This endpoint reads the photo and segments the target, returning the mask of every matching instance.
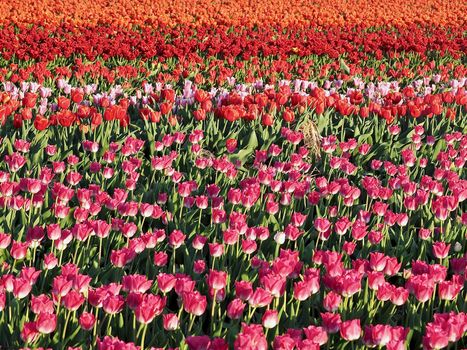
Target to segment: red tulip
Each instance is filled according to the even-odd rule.
[[[43,260],[44,264],[44,268],[49,270],[55,268],[58,264],[58,259],[51,253],[46,255],[45,255]]]
[[[227,139],[226,143],[226,147],[228,152],[231,153],[235,152],[235,151],[237,147],[237,141],[238,140],[230,138],[232,139]]]
[[[273,272],[262,275],[260,278],[260,285],[273,296],[277,298],[284,294],[285,290],[286,282],[286,278],[280,275]]]
[[[37,100],[37,96],[36,94],[31,92],[26,92],[22,101],[23,106],[27,108],[34,108]]]
[[[60,96],[57,101],[57,103],[60,109],[65,110],[69,108],[70,104],[70,100],[67,98],[63,96]]]
[[[365,328],[363,340],[366,345],[371,346],[384,346],[388,344],[392,340],[392,336],[391,327],[387,325],[373,325],[367,326]]]
[[[34,120],[34,127],[39,131],[46,130],[49,125],[49,120],[45,117],[41,115],[37,114]]]
[[[451,301],[454,300],[462,289],[463,286],[463,282],[453,276],[453,281],[444,281],[440,282],[438,286],[438,290],[439,298],[443,300],[447,300]]]
[[[282,115],[283,120],[288,123],[294,122],[295,118],[294,112],[288,109],[285,109]]]
[[[393,304],[399,306],[404,305],[407,300],[409,296],[409,291],[402,287],[397,287],[399,288],[395,288],[392,294],[390,299]]]
[[[274,119],[272,115],[270,114],[265,113],[264,115],[263,113],[261,120],[263,125],[266,126],[272,126],[274,123]]]
[[[83,92],[78,89],[73,89],[71,92],[71,98],[74,103],[78,104],[82,101],[84,96]]]
[[[318,232],[323,233],[329,230],[331,225],[331,224],[328,219],[322,218],[317,218],[316,220],[315,218],[314,225],[315,227]]]

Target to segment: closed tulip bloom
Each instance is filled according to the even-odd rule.
[[[235,295],[242,300],[246,301],[250,298],[253,293],[253,287],[251,282],[247,281],[236,281],[235,284]]]
[[[200,316],[204,314],[207,306],[207,301],[206,297],[195,291],[196,292],[187,292],[182,295],[183,306],[185,311],[196,316]]]
[[[166,266],[168,262],[168,254],[165,252],[158,252],[154,254],[154,258],[153,260],[155,265],[159,267]]]
[[[374,253],[370,253],[370,267],[375,271],[383,271],[386,265],[386,264],[388,257],[383,254],[384,253],[376,252],[372,252]]]
[[[331,223],[325,218],[316,218],[314,222],[314,226],[318,232],[323,233],[329,230],[331,226]]]
[[[103,301],[103,308],[106,313],[113,315],[118,313],[122,311],[125,303],[125,301],[123,297],[118,295],[108,295]]]
[[[163,317],[163,325],[164,329],[168,331],[172,331],[175,330],[179,328],[179,320],[176,314],[170,313],[168,314],[164,314]]]
[[[207,241],[207,238],[204,236],[200,235],[196,235],[192,242],[192,245],[195,250],[202,250]]]
[[[413,293],[418,301],[423,303],[431,299],[432,296],[434,291],[434,286],[432,285],[422,283],[418,283],[413,285]]]
[[[22,299],[28,296],[31,291],[32,287],[32,286],[29,282],[29,281],[23,278],[15,278],[13,281],[13,294],[16,299]]]
[[[23,341],[27,343],[32,343],[38,338],[40,334],[37,328],[37,326],[36,322],[25,322],[21,331],[20,336]]]
[[[296,300],[303,301],[307,299],[311,296],[312,292],[310,284],[305,281],[297,281],[299,282],[295,282],[294,287],[293,295]]]
[[[159,310],[157,305],[156,307],[155,307],[152,302],[149,302],[143,299],[140,304],[136,307],[135,312],[135,317],[137,321],[141,323],[146,324],[150,323],[157,315]]]
[[[279,335],[274,338],[273,346],[273,350],[291,350],[295,349],[296,342],[290,335],[286,334],[284,335]]]
[[[71,290],[70,292],[65,295],[62,299],[62,303],[65,307],[66,308],[71,311],[75,311],[84,303],[85,299],[82,295],[74,290]]]
[[[188,336],[185,341],[188,346],[188,349],[209,349],[211,344],[211,341],[209,336]]]
[[[144,293],[151,288],[153,280],[148,280],[146,276],[134,274],[135,275],[128,275],[123,277],[122,280],[122,290],[129,292],[135,292]]]
[[[64,296],[71,290],[73,283],[72,281],[63,276],[56,276],[53,281],[52,290],[53,294],[57,296],[58,297],[62,297]]]
[[[279,322],[279,319],[277,310],[266,310],[262,318],[262,323],[265,328],[273,328],[277,326]]]
[[[350,320],[342,322],[340,328],[340,334],[342,338],[348,341],[351,341],[359,339],[361,335],[361,331],[360,320],[358,319],[352,319],[354,320]]]
[[[241,244],[243,253],[249,255],[253,254],[256,250],[257,248],[257,244],[255,240],[242,240]]]
[[[56,328],[57,321],[57,317],[55,314],[47,313],[42,313],[38,315],[36,322],[36,326],[38,331],[43,334],[49,334],[53,332]]]
[[[10,234],[2,233],[0,233],[0,249],[5,249],[10,245],[12,238]]]
[[[221,257],[224,253],[224,248],[223,244],[217,243],[210,243],[208,244],[210,255],[213,257]]]
[[[348,255],[352,255],[354,252],[357,246],[355,242],[351,242],[345,241],[342,248],[344,252]]]
[[[103,301],[107,296],[107,291],[102,287],[101,287],[94,290],[93,289],[89,290],[88,297],[89,304],[93,306],[93,307],[100,308],[103,306]]]
[[[195,198],[195,202],[196,206],[200,209],[205,209],[207,208],[209,203],[208,202],[208,197],[203,195],[202,196],[198,196]]]
[[[273,295],[269,292],[264,289],[260,287],[256,289],[248,300],[248,303],[253,307],[259,308],[260,307],[264,307],[268,305],[272,302],[273,298]]]
[[[404,305],[407,300],[409,296],[409,291],[407,290],[403,287],[397,287],[399,288],[395,288],[392,294],[390,299],[393,304],[399,306]]]
[[[331,313],[327,312],[329,313],[321,313],[323,328],[329,333],[336,333],[339,331],[341,323],[342,323],[341,319],[340,314],[335,314]]]
[[[365,326],[364,335],[363,339],[364,343],[370,346],[384,346],[388,344],[392,339],[391,326],[378,324],[378,325]]]
[[[319,346],[326,344],[328,341],[328,335],[326,331],[323,327],[311,325],[309,327],[305,328],[304,327],[304,331],[306,338],[310,340],[316,344],[321,345]]]
[[[234,343],[234,350],[250,349],[261,350],[268,350],[268,343],[266,338],[264,335],[261,325],[254,324],[248,325],[243,323],[242,330],[238,335]]]
[[[176,249],[181,246],[184,242],[186,237],[180,230],[174,230],[169,236],[169,244],[175,249]]]
[[[197,274],[201,274],[205,271],[206,267],[206,262],[203,260],[196,260],[193,265],[193,271]]]
[[[57,224],[51,224],[47,226],[47,235],[50,240],[56,240],[60,238],[61,236],[61,229],[59,225]]]
[[[182,296],[186,292],[193,292],[195,288],[196,284],[196,282],[186,275],[177,275],[177,276],[174,288],[177,295]]]
[[[457,297],[463,286],[463,283],[455,280],[451,281],[443,281],[439,283],[438,288],[438,294],[440,299],[452,301],[453,300]]]
[[[306,220],[307,216],[303,214],[296,212],[292,214],[291,218],[291,222],[294,226],[299,227],[303,226]]]
[[[242,317],[244,309],[246,305],[241,299],[237,298],[236,298],[230,302],[227,307],[227,316],[232,319],[239,319]]]
[[[87,330],[92,330],[96,321],[95,316],[91,313],[87,312],[83,312],[80,316],[79,319],[79,323],[82,329]]]
[[[330,291],[325,297],[323,301],[323,307],[329,312],[335,312],[338,308],[340,304],[342,299],[340,295],[332,291]]]
[[[42,294],[38,296],[37,297],[33,295],[32,294],[30,303],[31,305],[31,310],[34,314],[47,313],[53,313],[54,311],[54,306],[53,302],[47,295],[43,294]]]
[[[285,290],[286,282],[286,278],[278,274],[272,272],[270,273],[264,274],[260,279],[260,283],[261,287],[262,287],[269,292],[275,297],[277,298],[284,294]]]
[[[26,257],[27,250],[29,246],[29,242],[21,242],[13,241],[11,245],[10,252],[11,256],[16,260],[20,260]]]

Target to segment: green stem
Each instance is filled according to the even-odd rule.
[[[146,333],[148,325],[146,324],[142,327],[144,327],[143,330],[141,342],[141,350],[144,350],[144,346]]]

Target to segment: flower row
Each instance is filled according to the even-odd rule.
[[[149,0],[143,0],[136,4],[127,0],[116,0],[110,4],[103,0],[90,1],[86,0],[76,4],[71,4],[49,0],[40,0],[32,3],[15,1],[2,4],[0,15],[0,23],[32,24],[39,23],[51,24],[70,23],[77,25],[91,26],[112,24],[123,27],[140,26],[150,26],[162,24],[169,25],[213,26],[226,24],[231,25],[251,25],[264,26],[273,23],[279,23],[286,26],[295,23],[324,26],[335,25],[345,25],[349,23],[360,24],[367,26],[377,26],[391,24],[401,25],[416,24],[444,25],[451,26],[464,25],[465,3],[459,0],[448,1],[444,0],[429,0],[415,4],[403,3],[396,0],[380,1],[382,0],[360,1],[351,3],[341,0],[337,0],[331,4],[323,0],[318,0],[311,4],[306,1],[297,1],[293,2],[264,0],[260,2],[226,0],[221,2],[203,0],[195,1],[174,1],[165,0],[154,3]]]
[[[74,87],[62,78],[57,81],[57,86],[52,89],[36,83],[22,82],[19,87],[9,82],[3,84],[4,91],[1,96],[0,113],[0,122],[4,124],[11,120],[15,128],[20,128],[25,123],[32,122],[37,130],[43,130],[50,126],[59,125],[65,127],[76,125],[98,126],[104,121],[119,121],[121,126],[127,126],[131,121],[141,119],[147,122],[158,123],[163,119],[173,125],[179,123],[184,124],[219,118],[232,122],[242,119],[246,121],[260,120],[264,126],[272,126],[277,116],[288,123],[293,123],[297,115],[311,112],[315,114],[328,116],[333,112],[343,116],[358,116],[364,119],[374,115],[384,119],[389,124],[398,118],[431,118],[440,116],[453,120],[458,113],[463,113],[467,100],[467,94],[464,86],[466,79],[452,80],[447,83],[441,83],[439,75],[416,81],[401,87],[397,81],[393,82],[366,83],[357,77],[353,79],[353,87],[343,88],[342,81],[325,81],[324,88],[318,87],[316,82],[297,80],[293,81],[282,81],[277,85],[269,85],[259,81],[252,85],[246,84],[236,84],[232,77],[230,90],[212,88],[210,92],[200,89],[188,79],[182,88],[169,85],[145,83],[134,95],[130,96],[119,86],[112,87],[108,92],[98,92],[96,84],[83,87]]]
[[[71,25],[63,25],[58,27],[26,26],[5,26],[0,29],[0,44],[2,57],[8,60],[14,57],[21,60],[51,61],[58,57],[69,57],[73,55],[82,55],[88,59],[122,57],[130,60],[141,58],[146,60],[150,58],[163,59],[174,57],[181,59],[199,56],[235,59],[239,57],[245,59],[263,56],[287,56],[294,55],[302,57],[313,55],[325,55],[335,58],[345,54],[351,62],[362,61],[368,56],[379,59],[386,55],[394,56],[401,53],[414,52],[426,57],[434,52],[444,55],[449,54],[459,59],[465,52],[465,26],[456,27],[420,26],[413,25],[408,27],[388,26],[369,30],[352,24],[347,26],[333,26],[320,29],[313,27],[291,26],[285,28],[281,26],[261,26],[257,28],[240,27],[235,29],[225,26],[209,26],[198,28],[161,26],[156,29],[150,28],[126,30],[110,26],[102,26],[97,29],[84,27],[78,29]]]

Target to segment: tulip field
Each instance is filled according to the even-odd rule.
[[[467,43],[466,2],[458,0],[370,1],[172,0],[103,0],[13,1],[0,2],[0,349],[115,350],[246,350],[467,349]]]

